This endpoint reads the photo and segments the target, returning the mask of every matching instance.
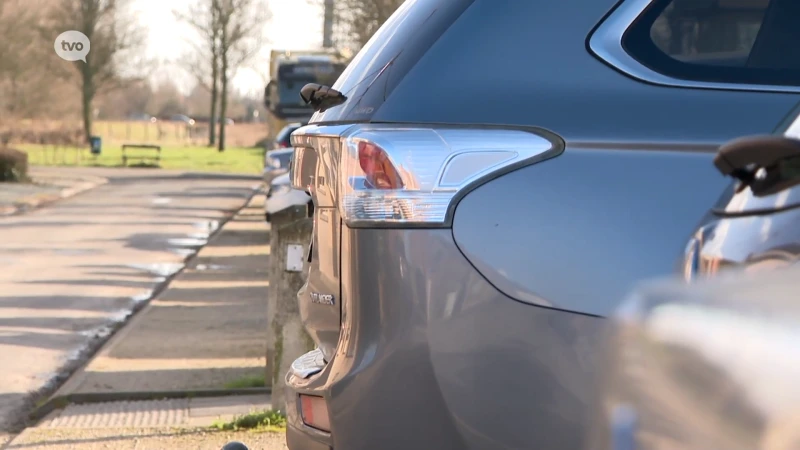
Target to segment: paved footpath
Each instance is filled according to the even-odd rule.
[[[76,172],[108,178],[109,182],[81,194],[23,214],[0,218],[0,326],[0,432],[13,426],[37,397],[31,393],[47,391],[60,380],[64,373],[79,364],[89,352],[103,343],[111,332],[127,319],[131,312],[141,306],[205,243],[210,235],[251,197],[257,181],[235,177],[218,177],[157,170],[72,169]]]
[[[37,450],[76,449],[83,450],[106,449],[195,450],[199,449],[218,450],[227,442],[238,441],[246,443],[251,450],[287,450],[284,434],[275,432],[217,431],[210,426],[216,423],[227,421],[244,412],[263,410],[269,406],[261,396],[238,396],[236,397],[204,398],[111,403],[84,405],[72,405],[46,418],[36,427],[28,428],[4,447],[0,438],[0,448],[7,450],[16,449]]]
[[[8,436],[6,446],[0,433],[0,449],[219,449],[224,443],[234,440],[245,442],[252,450],[286,450],[284,433],[229,432],[215,431],[211,424],[228,421],[243,414],[271,409],[270,396],[266,394],[203,398],[197,397],[133,401],[124,397],[168,391],[183,393],[206,389],[224,389],[246,380],[263,380],[265,365],[267,276],[270,249],[268,227],[263,218],[263,195],[257,195],[223,226],[171,282],[56,391],[53,397],[89,395],[103,402],[74,404],[55,410],[16,436]]]
[[[217,233],[180,274],[173,279],[166,290],[151,302],[58,391],[55,395],[137,392],[183,391],[205,389],[222,389],[241,380],[263,379],[266,365],[266,304],[268,284],[269,234],[263,211],[263,195],[258,195]]]
[[[93,175],[91,171],[54,168],[43,168],[35,167],[30,169],[28,175],[33,181],[29,183],[0,183],[0,217],[13,214],[81,193],[108,181],[103,177]]]

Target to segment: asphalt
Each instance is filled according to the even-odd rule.
[[[242,381],[264,379],[266,359],[268,267],[270,250],[268,229],[263,216],[263,195],[258,195],[227,222],[158,296],[154,299],[102,348],[91,361],[79,370],[56,392],[56,396],[84,394],[117,398],[119,393],[134,394],[153,392],[197,392],[203,390],[219,390]]]
[[[91,189],[108,181],[105,177],[92,175],[91,172],[69,170],[55,170],[51,168],[40,168],[36,167],[30,169],[28,174],[32,181],[24,183],[12,183],[6,182],[0,183],[0,217],[20,213],[66,198],[73,196]]]
[[[6,446],[3,450],[112,450],[219,450],[226,442],[237,441],[246,443],[251,450],[286,450],[285,436],[281,433],[238,431],[240,432],[215,432],[205,428],[183,429],[157,428],[130,428],[126,429],[112,428],[100,428],[96,429],[36,429],[28,430]]]
[[[243,206],[258,184],[258,179],[142,169],[53,169],[109,179],[106,184],[38,209],[0,219],[0,359],[3,369],[0,373],[0,443],[3,430],[14,426],[37,397],[31,394],[46,392],[62,382],[65,375],[77,367],[138,309],[144,306],[229,217]],[[100,448],[118,448],[112,438],[99,436],[93,442],[106,442]],[[157,448],[160,435],[140,437],[154,445],[137,448]],[[69,443],[51,448],[75,448]]]

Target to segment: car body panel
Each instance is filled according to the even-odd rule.
[[[788,449],[800,446],[798,426],[800,391],[794,387],[800,371],[800,359],[794,358],[800,327],[800,303],[797,299],[800,251],[800,185],[758,198],[749,187],[738,189],[738,183],[729,187],[726,201],[717,203],[687,244],[683,264],[683,279],[652,284],[631,295],[609,324],[604,367],[597,380],[601,386],[594,400],[594,420],[584,448],[592,450],[617,450],[624,441],[631,443],[630,450],[727,448],[732,449]],[[785,134],[799,119],[783,121],[775,134]]]
[[[523,168],[479,187],[460,202],[456,210],[453,231],[457,243],[466,256],[491,283],[507,295],[525,302],[596,315],[608,315],[636,281],[672,272],[691,232],[728,182],[713,167],[710,154],[702,153],[651,151],[622,151],[568,148],[563,155],[542,163]]]
[[[455,245],[450,230],[343,229],[342,234],[343,324],[341,339],[332,360],[319,374],[309,378],[287,375],[287,410],[290,428],[309,431],[311,438],[339,448],[407,449],[412,448],[461,449],[527,448],[529,442],[538,442],[546,448],[575,448],[581,437],[573,431],[583,423],[589,395],[594,343],[599,335],[602,319],[523,304],[498,292],[463,257]],[[335,434],[326,435],[303,425],[297,409],[297,392],[325,396]],[[502,413],[494,408],[500,401],[503,405]],[[525,396],[508,395],[514,392],[526,392]]]
[[[653,283],[638,290],[628,298],[612,321],[603,357],[605,367],[599,379],[602,384],[593,414],[594,428],[583,448],[590,450],[656,450],[665,449],[696,450],[715,449],[738,450],[753,449],[788,450],[800,447],[800,391],[796,383],[800,368],[796,342],[800,337],[800,304],[797,300],[799,266],[788,269],[761,271],[745,276],[739,271],[689,285],[680,280]],[[621,410],[634,419],[628,426],[620,427]],[[634,443],[633,447],[621,447],[622,440]]]
[[[338,135],[344,132],[348,127],[321,127],[309,126],[302,129],[303,133],[294,133],[292,139],[292,144],[296,149],[294,158],[298,161],[294,166],[299,168],[293,175],[292,185],[310,194],[314,205],[313,228],[308,276],[304,285],[297,294],[301,318],[306,329],[325,357],[329,361],[333,354],[339,338],[341,319],[340,238],[341,219],[336,204],[336,172],[338,165],[338,152],[341,144]]]
[[[597,369],[603,319],[639,279],[671,273],[682,264],[684,245],[712,205],[730,201],[729,182],[713,169],[712,158],[717,146],[737,136],[772,132],[800,98],[796,93],[686,89],[646,84],[624,75],[592,55],[585,46],[592,31],[617,2],[613,0],[577,0],[524,2],[411,0],[380,30],[333,86],[349,98],[344,104],[316,113],[308,126],[294,132],[293,187],[310,192],[316,209],[309,281],[298,296],[302,320],[328,362],[315,374],[289,372],[286,393],[291,449],[433,448],[437,449],[578,448],[583,440],[594,390],[592,373]],[[378,223],[375,228],[349,228],[337,214],[338,153],[341,140],[353,124],[367,122],[421,126],[535,127],[556,136],[565,146],[561,155],[483,180],[456,198],[452,227],[403,229]],[[326,432],[304,425],[298,411],[299,393],[322,396],[327,402],[333,431]],[[314,294],[334,296],[338,307],[313,302]]]

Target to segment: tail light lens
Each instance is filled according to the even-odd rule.
[[[496,129],[402,128],[373,125],[359,125],[349,129],[343,135],[338,172],[338,202],[342,218],[350,227],[385,225],[443,226],[447,224],[449,213],[456,197],[466,189],[482,179],[523,164],[545,159],[557,153],[552,142],[546,138],[528,131]]]
[[[324,431],[330,432],[330,421],[326,402],[323,397],[305,395],[301,394],[300,396],[301,411],[302,419],[305,425]]]

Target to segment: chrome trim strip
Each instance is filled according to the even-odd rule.
[[[759,85],[707,82],[677,79],[656,72],[641,64],[626,52],[622,45],[623,35],[632,24],[654,0],[623,0],[622,4],[599,26],[591,36],[589,42],[589,47],[595,56],[624,73],[638,80],[659,85],[676,87],[749,91],[760,91],[796,93],[800,92],[800,86]]]

